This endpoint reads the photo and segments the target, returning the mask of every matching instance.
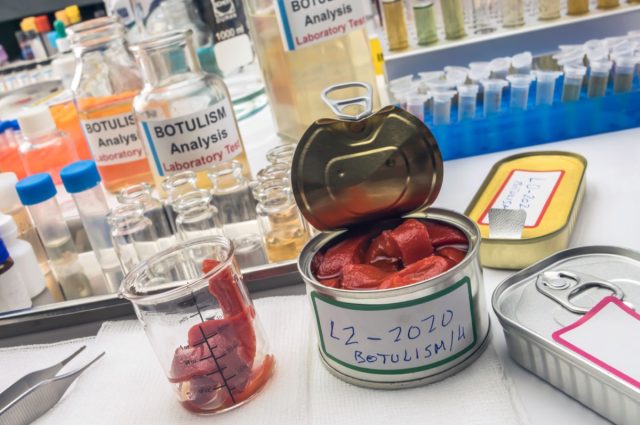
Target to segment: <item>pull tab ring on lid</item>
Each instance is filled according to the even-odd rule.
[[[572,313],[581,314],[585,314],[589,312],[592,307],[586,308],[575,305],[571,300],[575,296],[584,291],[590,288],[598,288],[607,289],[613,292],[614,296],[622,301],[624,298],[624,293],[621,288],[614,284],[603,280],[584,275],[582,276],[575,273],[563,271],[546,271],[539,275],[536,281],[536,287],[538,291],[550,298]]]
[[[344,83],[336,84],[325,89],[321,94],[322,99],[332,110],[336,115],[338,117],[344,120],[355,121],[365,118],[372,114],[373,110],[372,100],[373,94],[372,88],[369,84],[362,82],[348,82]],[[350,88],[363,88],[367,91],[365,95],[361,96],[338,100],[333,100],[328,97],[329,93]],[[344,112],[347,107],[356,105],[362,107],[363,111],[356,115],[349,114]]]

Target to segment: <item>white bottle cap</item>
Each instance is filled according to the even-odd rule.
[[[56,46],[59,52],[61,53],[65,53],[71,51],[70,44],[68,36],[63,38],[57,38],[56,41]]]
[[[56,130],[56,126],[52,116],[48,107],[44,106],[26,109],[17,119],[23,136],[28,138],[41,136],[42,135]]]
[[[7,213],[12,213],[21,207],[21,203],[16,190],[15,186],[18,180],[15,174],[11,172],[6,172],[4,173],[0,173],[0,212]]]
[[[17,226],[14,219],[9,215],[4,214],[0,213],[0,238],[5,239],[16,237],[18,232]]]
[[[72,79],[75,73],[76,65],[76,61],[74,56],[69,54],[70,55],[63,55],[55,59],[51,62],[52,72],[54,77],[58,78],[63,81]]]

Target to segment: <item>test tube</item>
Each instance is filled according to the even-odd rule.
[[[222,225],[217,209],[211,203],[211,196],[207,190],[198,189],[178,196],[173,206],[177,214],[176,225],[179,239],[186,241],[200,237],[213,236],[223,236]]]
[[[426,1],[422,0],[416,2],[413,6],[415,23],[418,43],[420,45],[430,45],[438,40],[435,9],[433,1]]]
[[[24,179],[16,183],[16,189],[22,203],[27,207],[50,260],[51,267],[62,289],[65,299],[75,299],[94,295],[89,281],[78,258],[78,253],[56,198],[57,191],[50,175],[45,173],[38,173]]]
[[[433,125],[442,125],[450,123],[451,107],[451,101],[456,92],[452,90],[448,90],[444,91],[440,91],[432,92],[432,105]]]
[[[484,89],[483,110],[484,117],[499,113],[501,109],[502,97],[502,91],[508,84],[507,80],[499,79],[489,79],[485,80],[482,80],[481,83]]]
[[[161,247],[158,238],[155,227],[149,218],[144,215],[144,206],[139,202],[133,202],[128,204],[120,205],[112,209],[107,216],[107,221],[110,225],[112,242],[117,256],[123,271],[127,273],[142,261],[161,251]]]
[[[532,52],[527,52],[529,51],[514,55],[511,59],[511,64],[514,69],[516,74],[527,75],[531,73],[531,70],[533,58],[531,53]]]
[[[590,66],[588,89],[587,94],[589,98],[597,97],[601,97],[605,95],[608,83],[609,74],[612,66],[612,62],[607,60],[603,61],[591,61]]]
[[[424,114],[425,108],[425,104],[429,97],[429,95],[426,95],[413,93],[407,96],[406,103],[406,110],[417,118],[424,122],[425,115]]]
[[[586,67],[575,64],[569,64],[564,66],[564,77],[562,93],[562,103],[577,101],[580,97],[581,88],[583,79],[586,73]]]
[[[556,71],[545,71],[539,70],[534,72],[537,80],[536,89],[536,94],[535,105],[551,105],[554,99],[555,85],[557,78],[563,73]]]
[[[103,189],[100,184],[101,179],[94,161],[85,161],[74,162],[63,168],[60,173],[63,184],[67,192],[71,195],[78,210],[80,218],[87,235],[88,240],[105,277],[109,293],[116,293],[124,277],[123,273],[117,258],[110,235],[109,225],[107,221],[108,207]]]
[[[477,96],[479,88],[477,84],[466,84],[457,86],[458,94],[458,122],[467,119],[474,119],[476,114]]]
[[[505,79],[508,75],[511,64],[511,58],[507,57],[497,58],[492,60],[489,65],[491,73],[491,79]]]
[[[152,189],[150,185],[146,183],[139,183],[124,188],[117,196],[117,200],[122,204],[141,203],[144,208],[144,213],[151,221],[156,230],[157,235],[161,238],[170,237],[172,234],[171,225],[161,202],[152,195]]]
[[[614,57],[615,66],[614,71],[614,93],[622,93],[631,91],[635,70],[636,64],[640,62],[640,57],[618,55]]]
[[[532,80],[532,77],[528,75],[520,75],[516,74],[514,75],[509,75],[507,78],[511,85],[510,100],[510,109],[527,110],[529,91]]]

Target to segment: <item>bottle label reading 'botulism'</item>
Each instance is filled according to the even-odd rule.
[[[291,51],[329,40],[336,37],[345,35],[352,31],[363,28],[366,22],[365,8],[362,2],[335,0],[277,0],[278,16],[285,50]]]
[[[182,117],[163,120],[152,120],[142,121],[142,127],[157,173],[161,176],[187,170],[198,171],[220,163],[229,161],[242,153],[242,146],[230,102],[226,99],[204,110]]]
[[[97,119],[85,120],[81,120],[82,128],[95,160],[98,166],[108,166],[140,160],[145,158],[145,156],[142,144],[138,136],[134,117],[132,113],[128,113]]]

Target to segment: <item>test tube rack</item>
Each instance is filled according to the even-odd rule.
[[[509,110],[508,88],[502,100],[501,112],[487,117],[483,117],[482,105],[479,100],[475,119],[457,121],[457,107],[453,104],[451,113],[452,123],[445,125],[433,125],[430,114],[425,115],[425,121],[437,140],[444,160],[448,160],[559,141],[632,128],[640,126],[640,81],[636,74],[631,92],[621,93],[614,93],[611,77],[605,97],[587,98],[586,85],[583,85],[580,99],[574,102],[562,103],[561,98],[563,78],[557,78],[553,105],[535,105],[535,82],[531,85],[527,110]]]

